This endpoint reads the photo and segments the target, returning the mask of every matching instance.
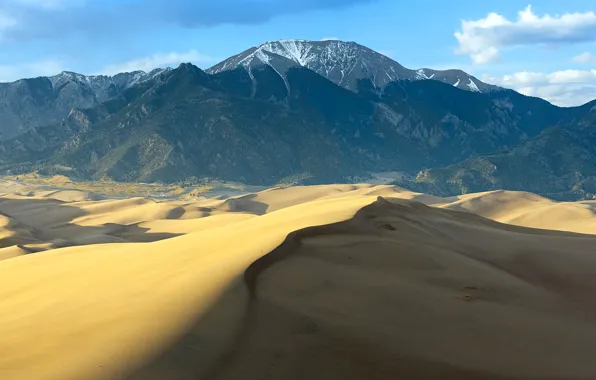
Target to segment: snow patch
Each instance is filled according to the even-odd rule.
[[[416,79],[419,80],[428,80],[432,79],[435,75],[435,73],[433,73],[429,76],[426,72],[425,69],[420,69],[416,70]]]
[[[112,76],[102,75],[85,75],[72,72],[64,72],[48,78],[54,89],[64,85],[69,82],[78,83],[76,84],[85,86],[94,93],[98,101],[104,101],[110,98],[110,88],[115,87],[123,90],[151,79],[164,72],[171,71],[170,67],[165,69],[157,69],[149,73],[142,71],[138,71],[126,73],[120,73]]]
[[[477,85],[476,84],[472,79],[473,78],[469,78],[469,83],[466,85],[469,87],[470,91],[477,92],[481,92]]]
[[[417,79],[422,79],[422,80],[426,79],[430,79],[432,76],[430,77],[427,75],[424,69],[420,69],[416,71]],[[434,77],[434,74],[433,75]]]

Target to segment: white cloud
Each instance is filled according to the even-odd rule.
[[[339,38],[335,37],[325,37],[320,40],[322,41],[332,41],[339,40]]]
[[[0,82],[9,82],[24,78],[28,78],[42,76],[48,76],[55,75],[64,70],[61,62],[54,59],[47,59],[45,60],[9,65],[0,65]]]
[[[525,95],[544,98],[554,104],[562,106],[574,106],[584,104],[589,101],[596,99],[596,70],[564,70],[547,73],[522,71],[499,77],[492,77],[485,74],[481,79],[486,82],[513,89]]]
[[[573,61],[579,63],[596,65],[596,55],[592,54],[588,52],[585,52],[573,57]]]
[[[161,68],[169,66],[175,66],[184,62],[191,62],[198,65],[215,63],[218,61],[211,57],[199,54],[196,50],[190,50],[186,52],[181,52],[159,53],[146,57],[140,58],[117,64],[110,65],[102,69],[99,74],[112,75],[123,72],[129,72],[138,70],[147,71],[157,68]]]
[[[535,45],[552,46],[592,41],[596,41],[596,16],[595,12],[575,13],[568,13],[552,16],[548,14],[541,16],[535,15],[529,4],[525,9],[519,12],[516,21],[511,21],[496,13],[490,13],[485,18],[470,21],[466,20],[461,20],[461,30],[454,33],[459,45],[456,53],[469,55],[474,62],[480,64],[494,61],[499,59],[501,48]]]
[[[215,63],[217,61],[210,57],[201,55],[195,50],[189,50],[191,51],[179,53],[173,52],[154,55],[108,66],[94,74],[98,74],[113,75],[122,72],[129,72],[138,70],[149,71],[156,68],[161,68],[169,66],[176,66],[184,62],[191,62],[199,65]],[[65,70],[64,66],[62,61],[55,59],[47,59],[38,61],[19,63],[7,65],[0,65],[0,82],[11,82],[19,79],[55,75]]]

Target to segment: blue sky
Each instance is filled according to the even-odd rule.
[[[187,60],[203,68],[265,41],[286,38],[317,40],[328,38],[355,41],[388,55],[408,68],[460,68],[488,82],[514,88],[529,95],[539,96],[561,105],[581,104],[596,97],[596,2],[583,0],[541,0],[534,5],[527,1],[505,0],[494,2],[471,0],[222,0],[213,1],[194,0],[0,0],[0,81],[9,81],[24,77],[55,74],[65,69],[88,74],[109,73],[176,65]]]

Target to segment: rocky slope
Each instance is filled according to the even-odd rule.
[[[148,73],[140,72],[123,73],[112,76],[87,76],[70,72],[63,72],[55,76],[24,79],[11,83],[0,83],[0,140],[4,140],[18,135],[32,128],[59,122],[74,108],[84,109],[93,107],[119,94],[124,90],[156,76],[170,69],[159,69]]]
[[[596,193],[596,100],[581,107],[584,117],[567,125],[561,124],[546,129],[536,136],[508,150],[502,152],[474,157],[449,166],[421,171],[414,182],[407,185],[418,190],[426,190],[438,195],[449,195],[498,189],[521,190],[535,192],[556,199],[567,200],[592,199]]]

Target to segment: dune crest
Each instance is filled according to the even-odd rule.
[[[4,234],[34,239],[0,249],[0,304],[0,378],[9,380],[152,379],[324,378],[329,379],[392,378],[493,379],[587,379],[596,377],[592,343],[596,340],[596,304],[591,297],[596,288],[596,236],[498,223],[506,220],[532,227],[596,232],[590,205],[557,203],[527,193],[497,192],[443,199],[392,187],[362,184],[280,188],[232,198],[177,202],[157,202],[140,198],[127,200],[75,201],[8,195],[0,200],[0,210],[10,220],[27,226],[24,232],[4,222]],[[564,226],[561,215],[575,218],[570,228]],[[35,217],[43,207],[49,215]]]

